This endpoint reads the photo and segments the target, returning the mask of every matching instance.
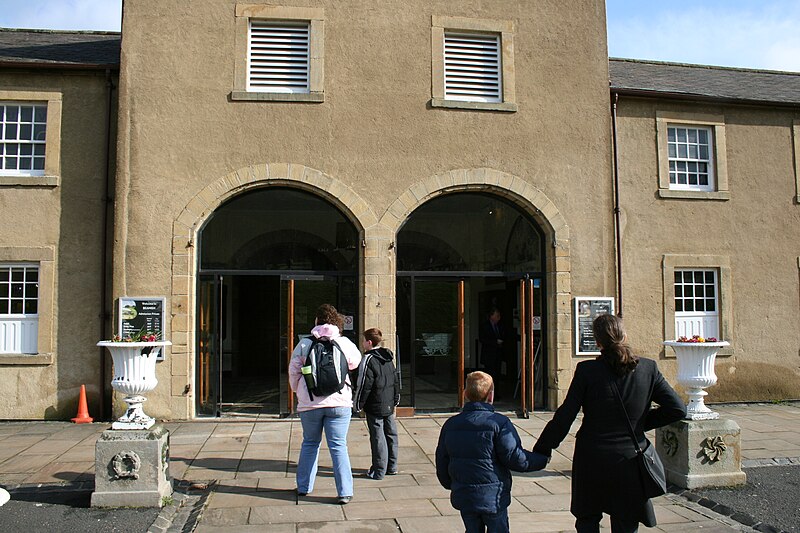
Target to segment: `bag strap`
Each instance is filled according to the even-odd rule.
[[[616,400],[618,401],[618,405],[620,406],[625,419],[629,434],[633,442],[636,453],[640,455],[643,453],[640,447],[634,431],[632,426],[628,417],[627,411],[616,383],[614,379],[609,379],[614,392]]]

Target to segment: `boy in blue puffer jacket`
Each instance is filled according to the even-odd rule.
[[[436,473],[442,486],[451,491],[451,505],[460,511],[467,533],[509,533],[508,507],[511,501],[512,471],[525,472],[540,470],[548,463],[548,457],[542,454],[523,450],[518,433],[509,418],[494,411],[492,404],[494,397],[494,387],[492,377],[486,373],[477,371],[469,374],[466,381],[465,396],[468,402],[464,406],[461,413],[449,419],[442,427],[436,451]]]

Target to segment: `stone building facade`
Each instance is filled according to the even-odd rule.
[[[554,409],[565,396],[575,364],[584,358],[581,303],[623,311],[635,351],[658,360],[667,377],[675,377],[675,359],[660,344],[687,330],[731,340],[728,360],[764,361],[796,372],[799,354],[798,141],[800,118],[800,79],[797,75],[607,59],[604,2],[580,1],[529,7],[515,0],[444,2],[285,1],[279,6],[254,0],[185,3],[145,0],[125,3],[119,63],[79,67],[12,65],[23,52],[0,48],[0,86],[0,101],[47,102],[47,166],[53,164],[51,144],[60,144],[62,171],[0,180],[0,268],[38,267],[39,344],[36,353],[0,354],[0,380],[16,386],[5,390],[2,418],[67,417],[74,409],[77,385],[86,382],[94,409],[107,402],[109,370],[94,347],[97,335],[115,332],[114,303],[121,297],[165,297],[165,337],[174,343],[157,367],[158,386],[145,407],[156,417],[179,419],[240,413],[291,414],[285,367],[291,347],[310,327],[316,305],[333,302],[346,318],[345,333],[355,339],[366,327],[379,327],[399,359],[405,412],[458,409],[464,371],[494,364],[483,357],[481,331],[492,308],[502,313],[504,349],[498,369],[499,405],[506,410]],[[104,247],[103,107],[110,98],[115,119],[109,171],[113,203]],[[61,125],[51,125],[51,110],[63,107]],[[97,50],[91,34],[83,34],[83,46]],[[0,31],[11,42],[29,34]],[[62,93],[60,101],[43,96],[49,89]],[[41,390],[36,402],[24,401],[33,389]],[[11,207],[26,206],[27,220]]]

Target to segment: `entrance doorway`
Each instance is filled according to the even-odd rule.
[[[539,228],[520,209],[509,202],[484,193],[456,193],[432,200],[413,212],[398,234],[398,270],[397,291],[398,357],[404,381],[400,405],[419,411],[457,410],[463,403],[464,375],[474,370],[488,371],[495,380],[497,409],[518,411],[525,416],[531,409],[544,407],[546,387],[545,305],[542,238]],[[491,313],[500,319],[496,325],[488,321]]]
[[[310,334],[317,306],[324,303],[333,304],[346,318],[346,335],[355,341],[358,324],[356,274],[358,232],[337,209],[311,194],[291,189],[273,188],[246,193],[221,206],[200,232],[200,267],[197,291],[197,314],[196,411],[198,415],[218,416],[225,415],[290,414],[294,408],[293,396],[288,383],[288,365],[292,350],[301,337]]]

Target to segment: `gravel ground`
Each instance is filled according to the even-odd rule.
[[[792,533],[800,533],[800,466],[765,466],[743,469],[747,476],[747,484],[739,488],[715,489],[693,489],[692,493],[729,507],[739,512],[746,513],[758,521]]]
[[[160,509],[118,509],[108,510],[89,507],[91,491],[39,491],[27,489],[23,491],[11,491],[12,499],[0,508],[0,531],[7,532],[42,533],[62,532],[77,533],[145,533],[159,514]]]

